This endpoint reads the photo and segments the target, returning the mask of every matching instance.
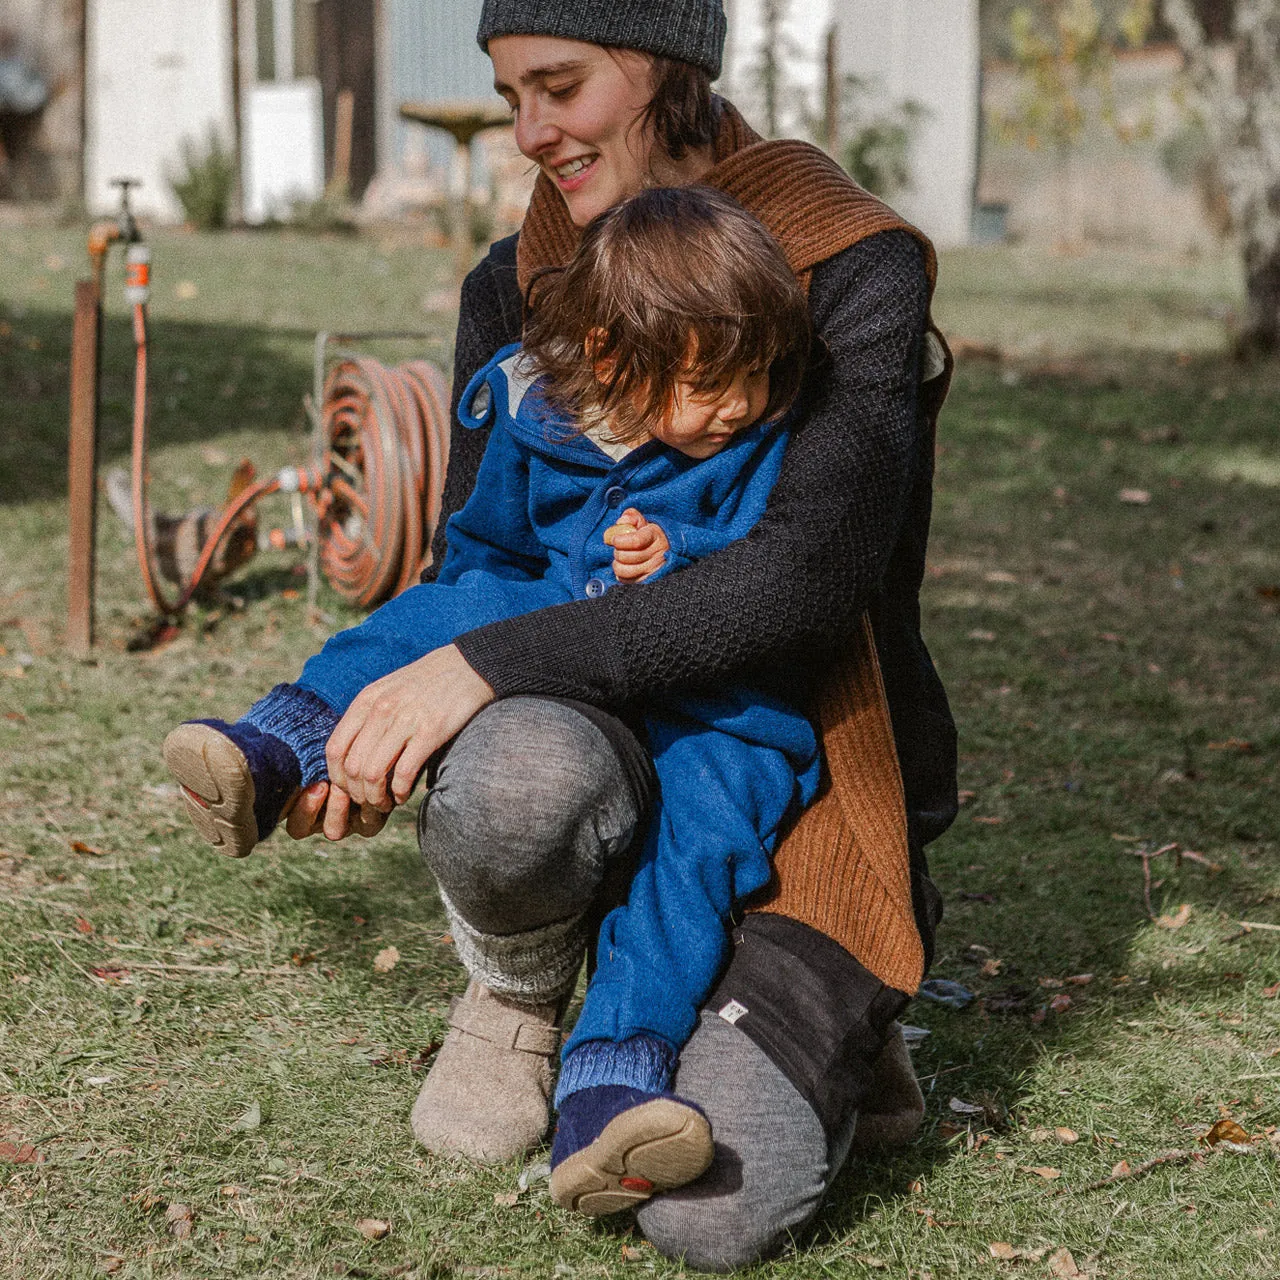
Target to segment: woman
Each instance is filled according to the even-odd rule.
[[[921,848],[950,824],[956,808],[954,726],[917,623],[930,506],[933,420],[946,388],[948,360],[927,318],[934,262],[929,244],[804,143],[761,143],[732,108],[709,94],[725,38],[720,0],[485,0],[478,37],[513,113],[518,146],[541,171],[521,235],[495,244],[464,284],[455,356],[455,401],[475,370],[520,333],[522,294],[544,269],[563,264],[590,218],[647,184],[709,183],[731,193],[772,231],[809,292],[810,312],[828,355],[805,380],[803,413],[764,517],[749,538],[643,590],[618,590],[477,630],[372,686],[356,699],[329,743],[330,786],[305,793],[288,818],[291,835],[375,830],[434,755],[434,780],[419,815],[419,835],[472,983],[451,1013],[451,1030],[413,1109],[413,1130],[428,1149],[496,1161],[519,1155],[543,1137],[560,1019],[601,907],[625,892],[629,856],[653,798],[651,762],[628,720],[628,702],[645,695],[736,679],[763,665],[787,668],[821,728],[830,778],[780,848],[772,896],[736,930],[734,957],[682,1056],[675,1089],[707,1111],[717,1139],[716,1163],[690,1188],[650,1200],[638,1218],[661,1251],[713,1270],[745,1265],[778,1249],[813,1214],[849,1150],[860,1109],[859,1138],[909,1136],[921,1102],[893,1021],[926,969],[939,909]],[[461,507],[476,477],[484,433],[455,430],[443,514]]]

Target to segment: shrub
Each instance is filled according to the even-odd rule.
[[[224,144],[216,128],[211,126],[203,144],[189,137],[183,140],[180,147],[181,171],[169,177],[169,183],[189,222],[201,230],[223,229],[228,225],[237,174],[235,157],[232,150]]]

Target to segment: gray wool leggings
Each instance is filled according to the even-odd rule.
[[[475,717],[443,755],[419,814],[419,845],[439,884],[461,959],[471,975],[508,998],[541,1002],[563,997],[574,985],[588,938],[609,906],[622,900],[656,785],[647,751],[621,721],[580,703],[534,697],[513,697],[493,703]],[[830,1144],[816,1114],[772,1061],[745,1034],[708,1011],[681,1055],[674,1090],[705,1109],[716,1137],[713,1167],[692,1185],[649,1201],[637,1214],[643,1232],[662,1253],[703,1271],[730,1271],[784,1251],[792,1234],[813,1217],[848,1151],[854,1115]]]

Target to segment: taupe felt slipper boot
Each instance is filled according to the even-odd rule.
[[[473,979],[462,996],[452,1003],[449,1016],[450,1029],[412,1108],[411,1126],[416,1139],[428,1150],[436,1154],[463,1155],[484,1163],[505,1163],[539,1144],[548,1129],[552,1083],[552,1061],[560,1047],[560,1003],[521,1005],[499,996]]]
[[[865,1151],[906,1145],[915,1138],[924,1116],[924,1098],[919,1086],[900,1025],[895,1023],[885,1047],[875,1066],[872,1082],[859,1113],[851,1150]]]

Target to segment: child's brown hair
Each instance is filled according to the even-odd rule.
[[[807,300],[776,242],[759,222],[731,198],[709,187],[648,188],[591,221],[570,264],[550,278],[535,281],[534,302],[523,335],[524,352],[547,379],[547,397],[584,430],[602,426],[621,444],[641,438],[670,412],[676,381],[689,381],[700,391],[718,390],[740,369],[769,369],[770,383],[765,419],[785,413],[798,393],[812,339]]]

